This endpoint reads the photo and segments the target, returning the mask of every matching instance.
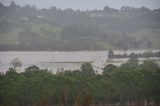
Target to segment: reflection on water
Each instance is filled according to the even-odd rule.
[[[14,58],[18,58],[22,61],[23,65],[21,69],[18,69],[22,71],[23,70],[27,67],[32,65],[36,65],[40,67],[41,68],[46,69],[46,68],[50,70],[54,73],[59,69],[62,68],[66,70],[67,68],[68,70],[70,69],[72,70],[79,69],[82,64],[86,62],[88,62],[92,63],[92,64],[96,70],[101,71],[103,70],[97,69],[96,68],[96,67],[103,68],[106,63],[108,52],[109,51],[87,51],[69,52],[45,52],[41,51],[43,52],[0,52],[0,71],[2,72],[6,72],[10,66],[9,64],[12,59]],[[132,50],[125,52],[127,51],[119,51],[117,50],[113,52],[116,54],[122,54],[126,52],[128,54],[133,53],[131,52],[138,53],[142,53],[146,50]],[[115,65],[119,65],[127,61],[122,59],[118,62],[114,63]],[[153,51],[155,51],[154,49]]]

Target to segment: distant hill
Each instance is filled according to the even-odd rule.
[[[94,10],[82,11],[78,10],[76,11],[69,9],[62,10],[55,7],[52,7],[48,9],[38,9],[34,6],[27,5],[22,7],[12,2],[9,6],[5,6],[0,2],[0,51],[7,50],[94,50],[117,49],[160,49],[160,9],[152,10],[145,7],[138,8],[128,7],[123,7],[119,10],[111,8],[106,6],[103,10]]]

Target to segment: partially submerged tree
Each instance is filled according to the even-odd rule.
[[[113,58],[114,54],[113,50],[109,50],[108,53],[108,58],[111,58],[109,59]]]
[[[15,71],[16,67],[21,67],[22,66],[22,62],[17,58],[13,58],[15,59],[11,60],[11,62],[9,63],[13,68]]]

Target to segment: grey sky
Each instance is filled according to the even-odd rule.
[[[90,9],[101,9],[105,6],[108,6],[114,8],[118,8],[118,9],[122,6],[129,6],[136,7],[140,7],[144,6],[149,8],[152,9],[160,8],[160,0],[13,0],[18,4],[23,5],[30,4],[35,5],[40,8],[49,8],[51,6],[55,6],[59,8],[65,9],[66,8],[79,9],[83,10]],[[2,3],[7,4],[12,0],[0,0]]]

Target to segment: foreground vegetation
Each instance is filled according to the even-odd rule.
[[[124,105],[130,106],[128,105],[137,106],[148,106],[146,105],[155,106],[160,106],[160,69],[154,62],[150,61],[146,61],[142,64],[138,65],[137,59],[132,58],[126,63],[119,67],[110,64],[105,67],[102,74],[97,74],[95,70],[93,69],[91,64],[87,63],[82,65],[80,70],[76,70],[72,71],[68,70],[64,71],[58,71],[57,74],[53,74],[47,70],[40,69],[36,66],[32,66],[25,69],[25,72],[17,73],[12,67],[4,74],[1,73],[0,78],[0,106],[73,106],[89,106],[94,105],[99,106],[108,106],[109,104],[125,106]]]

